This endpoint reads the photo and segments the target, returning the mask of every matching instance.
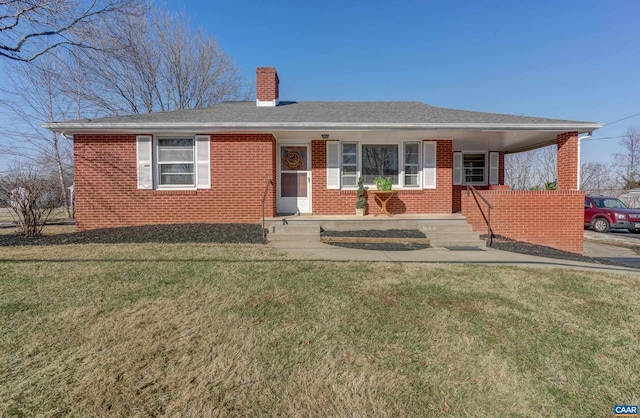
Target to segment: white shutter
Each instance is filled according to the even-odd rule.
[[[211,188],[210,149],[210,136],[196,136],[196,170],[197,176],[196,183],[196,187],[202,189],[207,189]]]
[[[458,185],[462,184],[462,153],[460,152],[454,152],[453,155],[453,183],[454,185]]]
[[[436,147],[437,143],[435,142],[423,142],[423,189],[436,189],[436,153],[437,149]]]
[[[327,171],[326,175],[327,179],[327,189],[340,189],[340,143],[336,141],[327,141],[326,144],[326,165]]]
[[[138,189],[153,189],[152,150],[152,136],[137,136],[137,185]]]
[[[489,166],[490,178],[489,185],[495,185],[499,184],[499,152],[489,152],[490,158],[489,157],[490,162]]]

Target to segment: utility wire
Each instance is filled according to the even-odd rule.
[[[622,135],[620,136],[615,136],[603,137],[593,138],[589,137],[581,140],[581,142],[589,141],[593,141],[607,139],[618,139],[627,137],[627,135]],[[638,113],[631,115],[605,124],[604,123],[603,127],[608,127],[608,126],[640,115],[640,113]]]
[[[622,135],[618,136],[612,136],[606,137],[590,138],[592,137],[586,138],[581,140],[581,142],[590,141],[600,140],[607,139],[617,139],[626,137],[626,135]]]
[[[638,116],[640,115],[640,113],[636,113],[636,114],[622,118],[622,119],[615,120],[615,121],[604,124],[604,126],[608,126],[615,123],[620,122],[633,117]]]

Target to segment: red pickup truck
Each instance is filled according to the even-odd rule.
[[[584,224],[585,228],[590,227],[597,232],[607,232],[611,229],[626,229],[633,233],[640,233],[640,210],[629,208],[621,201],[617,198],[604,196],[595,196],[587,195],[585,197]]]

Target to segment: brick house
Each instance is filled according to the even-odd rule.
[[[440,108],[417,102],[285,102],[279,100],[279,79],[275,68],[257,68],[257,100],[253,102],[224,102],[209,108],[50,123],[43,126],[73,138],[77,230],[107,227],[171,223],[247,222],[259,223],[262,216],[262,197],[266,192],[266,216],[287,213],[326,215],[354,214],[357,178],[361,176],[369,187],[377,176],[392,177],[395,193],[388,206],[393,213],[420,214],[462,212],[478,231],[486,230],[486,215],[480,195],[493,204],[492,225],[493,233],[582,253],[582,229],[583,193],[578,191],[579,135],[602,127],[597,123],[497,114]],[[558,191],[511,191],[504,184],[504,155],[550,145],[558,144]],[[467,185],[474,185],[478,193],[467,193]],[[376,204],[369,196],[368,206]]]

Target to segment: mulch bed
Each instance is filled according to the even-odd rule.
[[[326,237],[355,237],[378,238],[427,238],[424,234],[418,230],[396,229],[388,230],[368,230],[346,231],[339,231],[321,230],[321,236]],[[348,248],[383,251],[408,251],[429,248],[427,244],[407,243],[360,243],[332,242],[330,245],[338,246]]]
[[[549,247],[522,242],[501,236],[495,236],[492,244],[492,248],[507,251],[524,254],[565,260],[617,266],[621,265],[621,263],[604,258],[595,258],[564,251]],[[486,234],[480,237],[486,239]]]
[[[130,243],[236,243],[263,244],[267,242],[263,239],[261,225],[251,224],[172,224],[168,225],[156,225],[99,229],[72,233],[51,235],[34,238],[27,238],[12,234],[0,235],[0,246],[49,245],[98,243],[103,244]]]

